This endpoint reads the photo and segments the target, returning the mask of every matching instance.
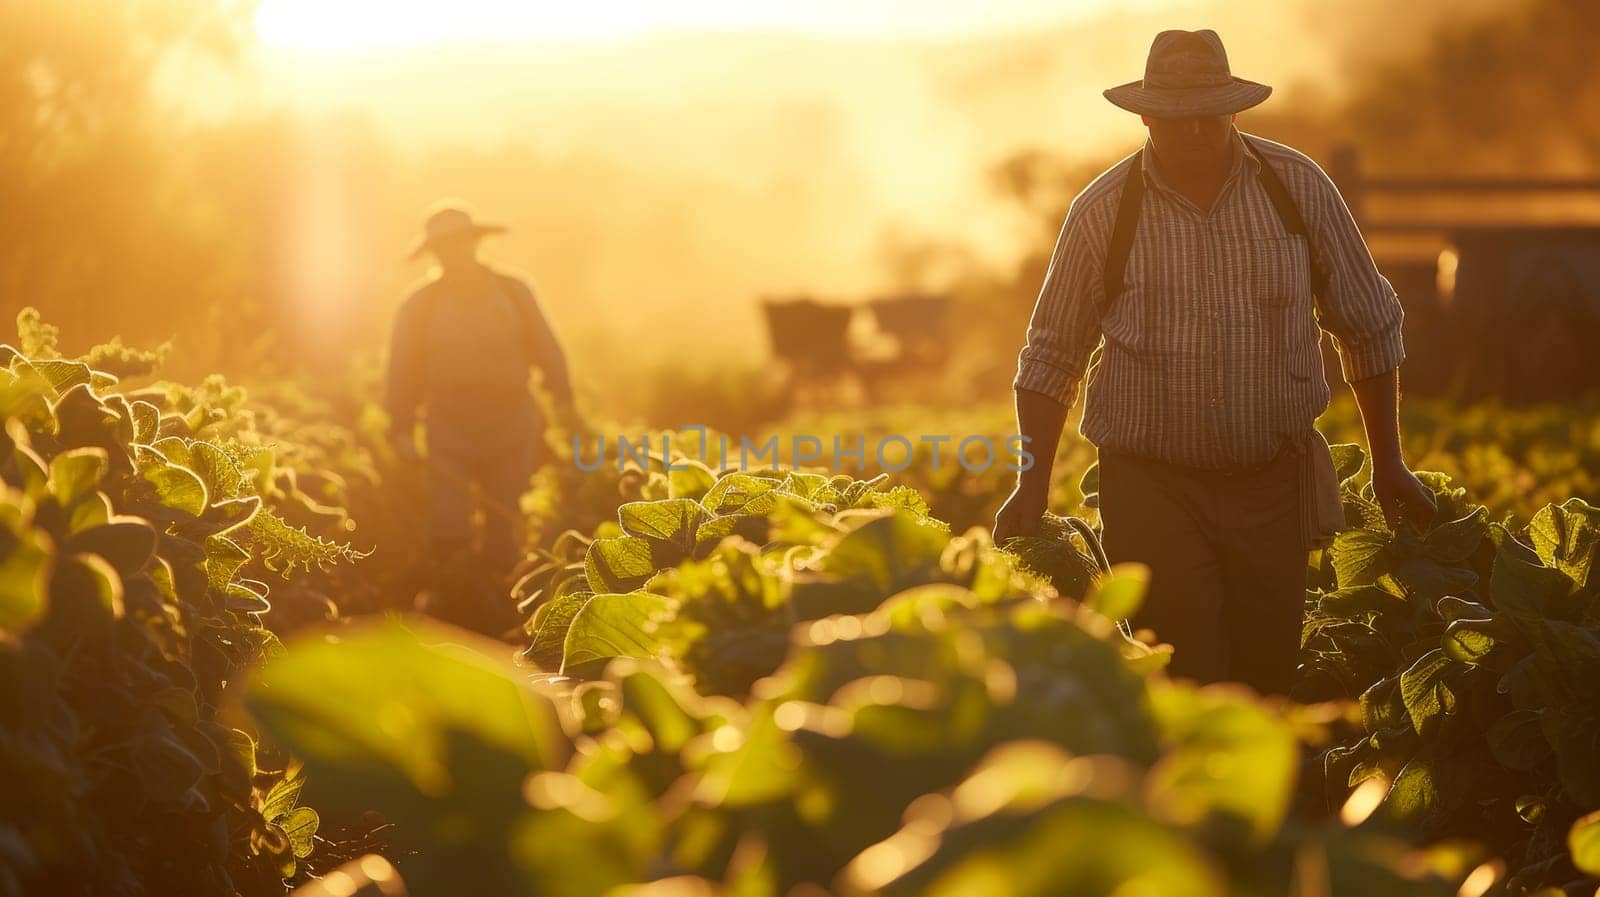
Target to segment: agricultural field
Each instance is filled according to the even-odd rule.
[[[1310,562],[1300,676],[1292,701],[1169,680],[1159,638],[1118,628],[1142,598],[1143,570],[1106,565],[1098,544],[1092,450],[1075,439],[1063,443],[1053,515],[1040,535],[996,547],[985,529],[1009,475],[789,469],[716,470],[693,459],[689,434],[667,434],[674,459],[587,472],[548,464],[523,499],[530,543],[514,582],[415,561],[419,499],[408,463],[384,446],[380,414],[360,392],[246,391],[215,376],[189,385],[162,380],[165,357],[115,344],[63,358],[55,330],[28,311],[4,354],[0,580],[0,894],[351,895],[361,874],[409,895],[1137,895],[1579,895],[1600,887],[1600,587],[1594,449],[1600,413],[1410,402],[1407,451],[1440,504],[1429,531],[1389,531],[1370,493],[1353,410],[1337,404],[1322,422],[1335,447],[1349,529]],[[1006,432],[1008,409],[1000,405],[939,422],[916,408],[825,422],[790,419],[773,432],[892,432],[904,417],[951,432]],[[459,620],[489,635],[411,613],[411,595],[442,582],[494,615]]]
[[[1593,0],[1148,0],[508,2],[504,0],[18,0],[0,3],[0,897],[1600,897],[1600,320],[1600,115],[1600,3]]]

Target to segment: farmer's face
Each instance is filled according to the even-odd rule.
[[[442,269],[447,272],[462,271],[468,269],[476,263],[479,238],[477,234],[468,232],[455,235],[435,241],[432,245],[432,250],[439,262]]]
[[[1172,118],[1142,117],[1143,122],[1147,125],[1154,150],[1163,165],[1183,173],[1198,173],[1217,169],[1230,164],[1232,149],[1229,143],[1236,114]]]

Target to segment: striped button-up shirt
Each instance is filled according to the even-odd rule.
[[[1272,458],[1288,436],[1306,432],[1331,398],[1320,355],[1321,327],[1333,334],[1346,380],[1351,382],[1391,371],[1402,363],[1401,306],[1389,281],[1380,274],[1337,188],[1315,161],[1288,146],[1254,138],[1306,220],[1310,241],[1287,232],[1258,176],[1259,161],[1234,130],[1233,167],[1210,210],[1203,211],[1162,177],[1148,142],[1141,155],[1146,188],[1121,295],[1106,303],[1103,267],[1131,156],[1104,172],[1075,197],[1066,216],[1030,324],[1013,386],[1045,395],[1070,408],[1080,380],[1087,379],[1082,434],[1101,448],[1194,467],[1215,468],[1256,465]],[[1312,251],[1327,275],[1326,295],[1314,296],[1308,261]]]

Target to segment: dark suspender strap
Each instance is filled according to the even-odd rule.
[[[1309,232],[1297,206],[1280,178],[1259,149],[1252,140],[1245,138],[1245,145],[1260,163],[1259,178],[1281,221],[1289,233],[1306,237],[1309,241]]]
[[[1137,229],[1144,189],[1141,149],[1134,154],[1122,190],[1116,218],[1107,251],[1103,276],[1107,312],[1123,290],[1127,263]],[[1308,229],[1297,205],[1281,179],[1251,138],[1244,137],[1244,144],[1260,163],[1259,178],[1282,224],[1291,235],[1299,235],[1306,239],[1314,288],[1318,296],[1326,295],[1327,276],[1317,261],[1315,249]]]
[[[1325,295],[1327,283],[1326,274],[1317,262],[1314,244],[1301,212],[1282,180],[1252,139],[1241,134],[1246,146],[1259,162],[1259,179],[1286,230],[1292,235],[1302,236],[1306,240],[1314,290],[1319,297]]]
[[[1103,275],[1107,311],[1123,290],[1126,265],[1130,254],[1139,219],[1144,189],[1141,149],[1133,154],[1130,167],[1122,188],[1119,205],[1106,256]]]

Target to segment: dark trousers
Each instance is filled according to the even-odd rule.
[[[481,549],[483,561],[496,570],[509,570],[520,557],[522,533],[519,504],[522,494],[528,490],[533,470],[530,451],[505,451],[501,454],[442,452],[432,458],[429,476],[430,517],[429,535],[434,552],[449,552],[470,547],[473,535],[472,525],[473,513],[481,508],[484,519]],[[477,502],[472,493],[476,486]]]
[[[1101,453],[1100,498],[1105,550],[1112,563],[1134,561],[1147,564],[1151,572],[1149,591],[1132,621],[1135,629],[1147,627],[1175,649],[1169,673],[1203,682],[1239,681],[1263,693],[1286,694],[1293,682],[1298,658],[1305,595],[1308,553],[1300,530],[1298,469],[1294,454],[1286,452],[1267,465],[1248,472],[1203,471],[1117,454]]]
[[[429,533],[433,550],[439,554],[472,547],[474,513],[483,512],[481,558],[494,569],[508,571],[521,556],[523,519],[519,507],[520,497],[529,489],[542,441],[540,424],[530,397],[522,395],[510,402],[492,397],[471,401],[463,395],[454,405],[429,409],[427,427],[430,508]]]

